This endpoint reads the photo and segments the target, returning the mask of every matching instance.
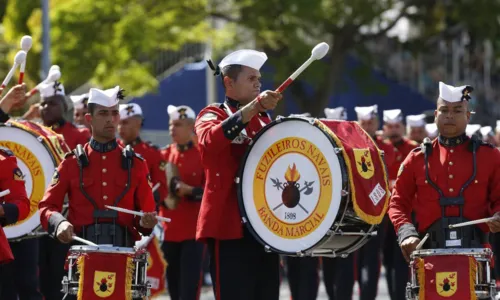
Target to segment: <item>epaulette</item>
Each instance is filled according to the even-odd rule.
[[[224,106],[224,104],[222,103],[213,103],[211,104],[210,104],[206,107],[209,108],[207,107],[212,107],[223,108]]]
[[[159,146],[155,144],[150,141],[147,141],[146,144],[151,147],[157,150],[160,150],[160,147]]]
[[[66,159],[67,158],[75,155],[73,151],[71,151],[66,153],[65,152],[64,158]]]
[[[134,156],[143,161],[144,161],[144,158],[139,154],[135,152],[134,151]]]
[[[6,156],[14,156],[14,153],[9,149],[4,147],[0,147],[0,152]]]

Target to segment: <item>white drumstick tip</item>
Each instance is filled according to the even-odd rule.
[[[15,65],[20,65],[26,61],[26,55],[27,55],[25,51],[21,50],[20,51],[19,50],[15,56],[14,61]]]
[[[329,46],[327,43],[323,42],[317,45],[312,49],[311,56],[313,59],[318,60],[322,59],[328,52],[329,50]]]
[[[20,45],[22,50],[26,52],[27,52],[31,49],[32,45],[32,37],[28,35],[26,35],[21,38],[21,40]]]

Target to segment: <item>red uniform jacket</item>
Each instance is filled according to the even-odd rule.
[[[51,126],[53,131],[59,134],[63,135],[65,141],[71,150],[75,149],[78,144],[84,145],[89,141],[91,136],[90,131],[86,128],[78,128],[73,124],[64,120],[62,120]]]
[[[396,231],[401,235],[400,228],[404,231],[410,227],[403,225],[412,223],[411,215],[412,209],[415,213],[419,232],[425,232],[428,227],[441,218],[441,209],[438,192],[427,182],[425,172],[424,155],[420,148],[416,148],[406,158],[402,164],[393,190],[388,212]],[[429,157],[429,177],[442,191],[445,197],[454,197],[459,196],[460,189],[473,173],[472,153],[469,146],[470,140],[464,136],[452,139],[440,138],[441,144],[436,138],[432,143],[432,152]],[[478,148],[476,155],[477,163],[477,173],[475,179],[464,191],[465,203],[463,209],[463,217],[470,220],[488,217],[500,210],[500,151],[488,145],[484,144]],[[459,212],[458,207],[448,207],[444,213],[448,216],[458,216]],[[484,223],[478,226],[484,231],[488,231],[488,227]],[[442,146],[447,142],[450,146]]]
[[[58,225],[65,220],[59,212],[61,212],[65,195],[68,194],[69,202],[68,220],[74,227],[76,233],[80,232],[82,226],[90,225],[94,223],[93,215],[94,207],[90,201],[80,191],[79,169],[76,157],[72,155],[68,155],[61,163],[54,174],[52,182],[39,205],[41,224],[50,234],[55,234]],[[83,179],[85,192],[95,201],[101,211],[106,209],[103,205],[114,205],[115,200],[125,189],[128,177],[128,171],[122,167],[122,147],[118,146],[115,140],[104,145],[92,140],[83,147],[88,157],[89,165],[83,169]],[[151,188],[152,184],[146,163],[140,156],[136,156],[133,161],[131,184],[130,189],[119,202],[116,206],[137,211],[152,212],[156,210]],[[119,213],[117,221],[119,225],[128,227],[130,233],[138,240],[140,237],[137,231],[147,235],[151,233],[151,229],[142,228],[139,224],[139,218],[129,214]]]
[[[411,151],[417,147],[419,147],[419,144],[414,141],[408,139],[403,137],[402,141],[396,144],[393,144],[394,149],[395,153],[395,161],[389,168],[389,177],[392,181],[396,179],[397,178],[397,174],[400,166],[403,161]],[[392,182],[391,187],[393,186],[394,182]]]
[[[223,240],[230,239],[237,239],[243,237],[243,230],[241,217],[238,206],[235,178],[249,143],[249,138],[253,138],[263,126],[271,121],[267,113],[261,113],[253,118],[246,124],[242,124],[242,116],[235,101],[227,99],[225,104],[214,104],[203,109],[199,114],[195,124],[196,133],[198,138],[202,164],[205,171],[206,180],[204,193],[197,224],[197,239],[214,238]],[[244,128],[248,138],[240,136]],[[226,110],[226,105],[231,111],[231,117]]]
[[[160,185],[154,195],[157,203],[162,203],[167,196],[168,190],[168,186],[166,181],[166,177],[165,168],[166,163],[162,155],[159,150],[148,144],[144,142],[138,137],[131,145],[136,153],[140,154],[145,160],[149,170],[152,181],[154,187],[159,181]],[[118,140],[119,144],[123,147],[125,146],[122,140]]]
[[[377,135],[374,139],[377,146],[380,150],[384,151],[384,161],[388,172],[396,162],[396,158],[394,146],[389,142],[378,136]],[[391,177],[389,172],[389,180],[396,179]]]
[[[30,209],[30,202],[27,196],[25,188],[24,177],[17,164],[17,160],[11,151],[5,148],[0,148],[0,169],[2,170],[0,173],[0,191],[10,189],[10,194],[7,195],[0,198],[0,204],[3,208],[4,212],[4,216],[0,220],[0,263],[5,263],[14,259],[14,258],[2,227],[12,224],[24,219],[29,215]]]
[[[187,145],[181,145],[173,144],[164,150],[165,158],[168,162],[175,164],[178,168],[180,180],[186,184],[193,187],[193,195],[181,199],[177,208],[173,210],[169,210],[164,206],[161,207],[160,214],[171,219],[171,223],[164,223],[165,229],[165,241],[178,242],[189,240],[194,240],[196,236],[196,228],[205,182],[204,170],[201,164],[201,159],[198,147],[191,142]],[[175,186],[171,186],[171,192],[176,192],[172,190]]]

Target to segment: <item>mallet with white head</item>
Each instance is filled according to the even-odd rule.
[[[313,48],[311,53],[311,57],[302,64],[285,82],[280,85],[276,91],[277,92],[281,93],[300,75],[313,61],[322,59],[327,53],[329,49],[329,45],[327,43],[323,42],[317,45]]]
[[[32,46],[32,40],[31,36],[25,35],[27,36],[23,36],[20,43],[21,49],[26,52],[26,55]],[[20,71],[20,72],[18,84],[22,84],[23,82],[26,64],[26,60],[21,64]]]
[[[58,70],[59,68],[55,69],[51,69],[46,79],[40,83],[28,93],[27,97],[29,98],[37,93],[39,88],[43,83],[48,82],[54,82],[60,79],[61,75],[60,71]]]
[[[14,74],[15,71],[18,66],[25,62],[26,58],[26,52],[22,50],[19,50],[15,56],[14,60],[14,64],[13,66],[5,78],[1,86],[0,87],[0,92],[7,86],[11,79]]]

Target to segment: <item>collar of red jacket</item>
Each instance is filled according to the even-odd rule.
[[[51,127],[54,131],[55,130],[59,128],[64,126],[66,122],[64,119],[60,119],[60,120],[55,122]]]
[[[141,143],[142,143],[142,139],[139,137],[138,137],[130,143],[129,143],[126,145],[130,145],[134,147],[135,146]]]
[[[438,140],[441,145],[447,147],[454,147],[462,144],[469,140],[469,138],[465,133],[459,136],[450,138],[444,137],[440,135],[438,136]]]
[[[229,104],[228,105],[237,109],[239,109],[241,105],[238,101],[228,97],[226,97],[225,103]]]
[[[116,140],[117,139],[114,139],[106,143],[101,143],[91,138],[91,139],[89,142],[90,147],[95,151],[102,153],[109,152],[117,148],[118,144]]]
[[[190,149],[194,146],[194,143],[191,141],[187,142],[189,143],[183,145],[177,144],[176,146],[177,148],[180,152],[184,152]]]

